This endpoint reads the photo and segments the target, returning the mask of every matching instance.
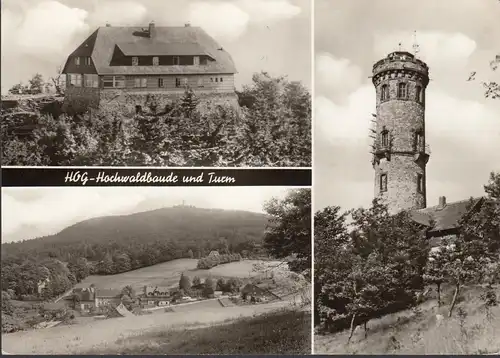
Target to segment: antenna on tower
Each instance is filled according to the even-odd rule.
[[[417,41],[417,34],[416,30],[414,31],[413,40],[414,40],[413,47],[415,57],[417,57],[417,56],[419,52],[419,45]]]

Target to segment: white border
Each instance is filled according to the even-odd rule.
[[[315,213],[314,204],[314,177],[315,179],[314,171],[314,147],[315,127],[314,123],[315,113],[315,102],[314,98],[315,94],[315,0],[311,0],[311,11],[310,15],[311,19],[311,90],[311,266],[312,264],[311,271],[311,354],[315,355],[314,346],[314,303],[315,305],[314,296],[314,223],[314,217]]]

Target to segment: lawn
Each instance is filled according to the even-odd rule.
[[[113,346],[109,348],[96,349],[85,354],[153,355],[166,354],[299,354],[310,354],[311,350],[311,312],[288,309],[283,309],[278,311],[266,313],[259,316],[248,318],[241,318],[231,322],[215,326],[201,328],[177,330],[168,330],[160,332],[148,333],[125,339],[118,339]]]
[[[137,291],[141,290],[146,285],[169,287],[174,286],[178,284],[181,273],[183,273],[191,278],[196,276],[201,277],[225,277],[246,278],[260,274],[262,272],[252,272],[255,263],[260,263],[264,268],[278,264],[278,262],[271,261],[247,260],[220,265],[207,270],[202,270],[196,269],[198,260],[194,259],[179,259],[127,272],[114,275],[99,276],[93,275],[86,278],[74,287],[87,287],[92,284],[99,288],[114,289],[121,289],[129,284]]]

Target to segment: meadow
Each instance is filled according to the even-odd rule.
[[[114,275],[104,275],[106,276],[93,275],[89,276],[76,285],[76,288],[83,287],[87,287],[92,284],[99,288],[114,289],[121,289],[128,285],[132,286],[136,291],[140,290],[146,285],[170,287],[178,284],[181,273],[183,273],[192,279],[196,276],[202,278],[210,276],[214,277],[235,278],[247,278],[261,274],[263,272],[254,272],[253,269],[254,264],[260,264],[263,268],[279,264],[276,261],[246,260],[220,265],[207,270],[200,270],[196,268],[198,260],[194,259],[177,259],[152,266],[146,267],[131,271]]]

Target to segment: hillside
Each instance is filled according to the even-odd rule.
[[[403,311],[372,320],[368,324],[367,338],[361,326],[357,328],[350,344],[346,344],[349,334],[349,329],[333,334],[315,334],[314,340],[315,354],[414,354],[421,355],[444,354],[492,354],[500,352],[500,341],[498,333],[500,329],[500,306],[494,306],[490,308],[489,313],[485,309],[484,301],[480,298],[485,291],[479,287],[467,287],[460,296],[456,312],[452,317],[448,318],[447,313],[453,294],[453,287],[448,287],[445,291],[443,304],[439,309],[435,297],[419,305],[417,309]],[[496,294],[500,295],[500,287],[496,287]]]
[[[267,216],[263,214],[241,211],[235,211],[215,209],[205,209],[189,207],[174,207],[120,216],[111,216],[95,218],[83,221],[66,228],[57,234],[23,242],[2,244],[2,256],[23,252],[35,250],[39,253],[47,251],[49,247],[56,247],[72,245],[118,243],[140,240],[141,242],[158,241],[183,242],[187,246],[200,244],[205,245],[208,240],[217,240],[221,238],[226,238],[229,244],[236,244],[246,241],[260,242],[267,223]]]
[[[22,242],[2,244],[2,287],[9,292],[10,297],[21,299],[25,296],[36,295],[38,283],[50,277],[50,284],[43,291],[44,298],[48,299],[56,297],[83,280],[90,275],[114,275],[178,259],[196,259],[208,255],[212,249],[222,253],[229,252],[246,257],[252,257],[259,253],[268,220],[266,215],[252,212],[206,209],[187,207],[172,207],[122,216],[102,217],[84,221],[71,226],[54,235]]]

